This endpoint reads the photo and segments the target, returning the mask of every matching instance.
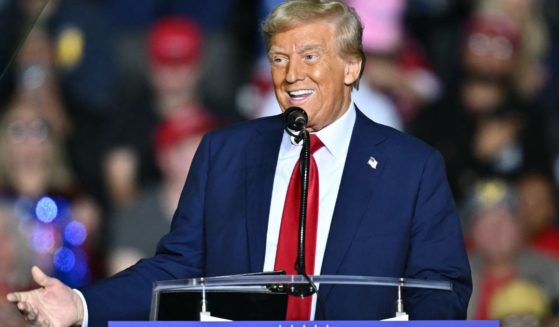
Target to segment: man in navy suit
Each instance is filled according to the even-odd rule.
[[[351,89],[357,85],[363,69],[362,28],[354,11],[338,0],[296,0],[283,3],[270,14],[263,26],[276,96],[283,111],[295,105],[308,113],[307,129],[321,140],[324,146],[314,154],[319,174],[319,207],[314,274],[402,277],[453,282],[453,291],[413,290],[406,293],[407,311],[412,319],[464,319],[471,291],[470,271],[452,196],[446,181],[443,159],[433,148],[410,136],[373,122],[364,116],[351,101]],[[82,323],[91,326],[104,326],[108,320],[144,320],[148,318],[153,281],[236,274],[273,270],[286,191],[301,149],[283,129],[282,116],[278,115],[251,121],[210,133],[202,140],[192,165],[169,232],[159,243],[156,255],[108,279],[77,290],[72,290],[34,268],[33,273],[41,289],[8,295],[29,320],[63,326]],[[313,307],[315,319],[386,319],[394,314],[395,292],[391,288],[320,285],[320,302]]]

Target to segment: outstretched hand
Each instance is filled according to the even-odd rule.
[[[78,294],[71,289],[56,278],[52,278],[43,273],[37,266],[32,267],[32,274],[34,281],[41,287],[39,288],[25,292],[15,292],[7,294],[7,300],[16,303],[18,308],[28,322],[35,326],[62,327],[68,327],[82,324],[84,311],[82,302]]]

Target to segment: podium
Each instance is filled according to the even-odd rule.
[[[199,321],[201,312],[211,312],[211,316],[237,321],[284,321],[287,302],[287,291],[298,285],[308,285],[310,281],[318,286],[326,284],[337,285],[349,285],[363,287],[393,287],[397,299],[394,305],[395,311],[395,317],[405,315],[405,309],[403,305],[402,288],[420,288],[444,291],[452,291],[452,283],[445,281],[440,281],[382,277],[335,275],[319,275],[306,277],[301,275],[276,275],[263,273],[263,274],[223,276],[182,280],[160,281],[155,283],[152,294],[152,302],[150,316],[151,321]]]

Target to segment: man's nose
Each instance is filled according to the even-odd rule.
[[[303,65],[296,60],[290,60],[288,64],[286,77],[286,81],[289,83],[294,83],[303,79],[304,79],[305,74]]]

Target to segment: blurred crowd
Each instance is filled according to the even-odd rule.
[[[259,32],[259,23],[280,0],[208,0],[204,1],[156,0],[0,0],[0,64],[11,63],[0,79],[0,319],[4,326],[25,326],[14,307],[6,303],[2,294],[31,287],[30,266],[35,265],[73,287],[109,276],[154,253],[158,238],[168,230],[192,157],[204,132],[243,120],[281,113],[272,91],[268,64]],[[440,150],[446,160],[448,178],[456,200],[471,261],[475,289],[469,308],[469,319],[500,319],[503,326],[559,326],[559,35],[559,2],[552,0],[347,0],[358,12],[364,25],[365,73],[353,99],[369,118],[419,137]]]

